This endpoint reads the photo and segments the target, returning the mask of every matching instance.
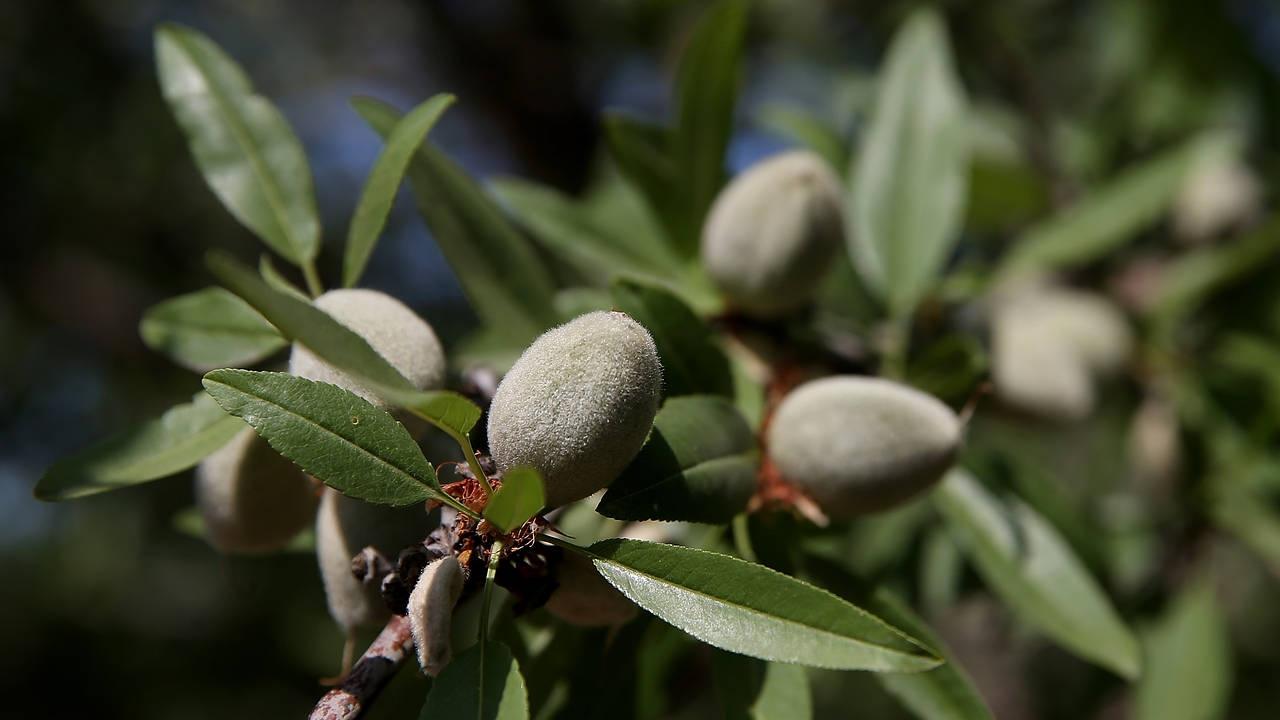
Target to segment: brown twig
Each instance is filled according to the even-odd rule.
[[[403,616],[393,616],[370,646],[356,663],[341,685],[325,694],[316,705],[309,717],[313,720],[353,720],[360,717],[399,668],[405,657],[412,654],[413,640],[408,620]]]

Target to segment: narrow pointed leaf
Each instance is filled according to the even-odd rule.
[[[410,164],[409,175],[419,208],[437,243],[448,260],[472,306],[487,326],[500,330],[515,342],[526,342],[556,322],[554,307],[554,284],[548,270],[532,245],[510,224],[494,201],[455,163],[437,149],[427,144],[419,147]],[[386,103],[359,97],[351,103],[365,121],[386,139],[402,115]]]
[[[852,168],[853,190],[850,198],[848,236],[851,258],[868,286],[879,294],[894,315],[908,315],[934,285],[957,238],[963,218],[967,187],[966,99],[955,73],[944,23],[932,10],[921,10],[912,15],[895,35],[881,74],[876,107]]]
[[[279,350],[287,344],[276,329],[251,307],[238,297],[220,288],[207,288],[196,292],[166,300],[147,310],[140,324],[140,334],[148,347],[169,357],[182,366],[201,372],[220,367],[251,365]]]
[[[527,467],[516,467],[504,473],[501,486],[489,501],[484,511],[484,517],[498,527],[503,533],[507,533],[522,525],[536,514],[545,505],[545,499],[542,478],[535,469]]]
[[[685,232],[689,224],[684,218],[689,206],[678,197],[676,170],[670,156],[671,133],[665,128],[621,114],[605,114],[603,121],[604,140],[610,154],[622,175],[641,195],[666,232],[668,247],[679,256],[680,250],[675,239]]]
[[[240,420],[227,414],[204,393],[199,393],[188,403],[173,407],[160,417],[132,428],[52,465],[40,479],[34,490],[35,498],[48,501],[68,500],[135,485],[175,474],[189,468],[231,440],[245,425]]]
[[[420,720],[436,720],[441,717],[454,720],[525,720],[529,715],[525,683],[517,663],[505,645],[494,641],[477,644],[452,661],[435,681],[419,716]]]
[[[668,623],[713,646],[761,659],[838,669],[906,672],[927,670],[940,661],[916,641],[871,614],[823,590],[767,568],[729,556],[685,547],[613,538],[594,544],[587,550],[599,572],[633,602]]]
[[[714,341],[712,331],[689,307],[670,291],[654,285],[624,279],[613,283],[612,292],[615,307],[631,316],[651,332],[662,361],[664,372],[664,391],[667,397],[703,393],[731,396],[733,390],[732,377],[726,355]]]
[[[422,103],[407,114],[395,124],[368,178],[352,219],[345,252],[343,275],[345,287],[352,287],[359,281],[388,217],[395,197],[414,154],[443,113],[455,100],[453,95],[439,94]]]
[[[1230,641],[1222,611],[1215,599],[1212,585],[1202,578],[1176,597],[1166,615],[1144,635],[1147,664],[1145,672],[1136,692],[1136,710],[1134,717],[1138,720],[1202,720],[1225,717],[1229,698],[1232,672]]]
[[[434,470],[406,429],[388,413],[343,388],[282,373],[235,370],[215,370],[204,377],[205,390],[229,413],[247,421],[274,449],[313,476],[346,495],[374,503],[401,506],[433,499],[444,500],[448,497],[439,490]]]
[[[701,17],[693,31],[679,67],[676,90],[678,106],[676,126],[672,139],[671,155],[680,185],[680,197],[687,208],[683,214],[686,224],[675,238],[677,248],[685,258],[696,256],[703,219],[724,182],[726,153],[733,127],[734,112],[741,75],[741,63],[750,4],[745,0],[721,0]]]
[[[812,717],[812,702],[807,674],[802,666],[768,662],[745,656],[716,650],[712,658],[712,671],[723,717],[727,720],[807,720]]]
[[[638,455],[612,484],[598,505],[596,512],[620,520],[657,520],[720,523],[727,522],[744,510],[756,487],[757,460],[755,436],[751,428],[729,400],[711,396],[686,396],[667,400],[658,414],[650,437]]]
[[[174,115],[187,136],[191,151],[207,182],[229,211],[277,253],[300,266],[312,260],[318,252],[320,235],[310,168],[299,140],[277,108],[254,90],[244,71],[206,36],[189,28],[167,23],[156,32],[155,42],[160,85]]]
[[[989,586],[1026,622],[1038,628],[1063,647],[1126,678],[1137,678],[1141,668],[1141,653],[1136,639],[1086,568],[1059,533],[1040,515],[1019,500],[1007,505],[989,493],[966,472],[958,470],[949,474],[932,496],[937,507]]]
[[[259,273],[262,279],[273,289],[279,292],[291,295],[300,300],[309,303],[310,299],[307,294],[283,276],[272,263],[268,254],[262,254],[259,261]]]

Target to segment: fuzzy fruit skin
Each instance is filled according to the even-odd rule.
[[[589,559],[576,553],[570,552],[564,555],[557,569],[558,587],[551,595],[545,606],[552,615],[568,623],[583,627],[599,627],[620,625],[633,619],[638,613],[638,607],[624,596],[598,573]]]
[[[583,498],[609,485],[642,447],[658,409],[663,370],[652,338],[646,329],[624,313],[602,311],[586,314],[543,334],[529,346],[500,383],[490,407],[488,421],[489,450],[500,471],[523,465],[538,469],[544,480],[547,507],[552,508]]]
[[[327,292],[314,301],[314,305],[363,338],[415,387],[421,390],[437,389],[443,385],[446,365],[443,349],[431,326],[398,300],[380,292],[363,289],[340,289]],[[342,387],[381,407],[386,406],[373,392],[318,358],[305,347],[295,343],[290,357],[289,372],[297,376]]]
[[[716,198],[703,229],[701,251],[704,268],[732,305],[745,313],[765,318],[781,315],[805,305],[812,297],[831,258],[843,242],[843,193],[839,180],[820,157],[809,151],[791,151],[768,158],[736,177]]]
[[[770,457],[785,477],[809,494],[832,518],[844,518],[895,507],[936,483],[951,466],[961,445],[961,422],[943,402],[908,386],[882,379],[853,376],[836,376],[809,382],[792,391],[779,406],[771,422],[767,438]]]
[[[407,613],[421,668],[427,676],[436,676],[452,659],[451,633],[453,611],[464,587],[464,576],[460,565],[455,556],[447,555],[425,567],[410,596]]]
[[[331,615],[338,624],[348,631],[358,627],[368,627],[384,621],[390,615],[376,583],[364,584],[357,580],[352,571],[352,558],[367,546],[373,546],[393,562],[401,549],[426,537],[429,532],[428,517],[419,507],[395,508],[374,505],[347,497],[331,488],[325,488],[316,517],[316,551],[327,602]]]
[[[200,463],[195,474],[197,504],[204,522],[209,542],[222,553],[255,553],[275,551],[283,547],[311,521],[319,498],[312,483],[292,462],[277,453],[251,429],[246,428]]]

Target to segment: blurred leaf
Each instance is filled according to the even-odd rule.
[[[271,261],[269,255],[262,254],[259,261],[259,273],[262,279],[271,287],[279,292],[289,294],[302,301],[309,303],[311,299],[303,291],[280,274]]]
[[[759,119],[764,127],[821,156],[837,174],[843,173],[851,164],[849,145],[838,132],[827,124],[807,113],[783,106],[768,106],[762,112]]]
[[[848,239],[851,256],[862,277],[886,302],[893,316],[907,316],[929,291],[943,267],[958,236],[965,206],[968,164],[965,96],[952,66],[950,49],[942,19],[933,11],[921,10],[912,15],[895,35],[881,75],[876,107],[852,169],[853,187],[850,197]]]
[[[712,669],[717,697],[725,720],[807,720],[812,717],[812,702],[805,668],[797,665],[770,663],[750,657],[722,651],[715,651],[712,656]]]
[[[628,598],[666,622],[715,647],[767,660],[839,669],[905,672],[925,670],[938,665],[938,659],[908,636],[870,614],[822,590],[772,570],[732,557],[690,548],[634,540],[612,539],[594,544],[588,550],[598,571]]]
[[[397,192],[414,154],[444,112],[456,99],[450,94],[438,94],[419,105],[396,122],[368,178],[352,219],[345,252],[343,275],[345,287],[352,287],[358,283],[385,224]]]
[[[193,506],[184,509],[175,514],[171,521],[173,529],[180,533],[202,541],[208,541],[207,529],[199,508]],[[313,555],[316,551],[314,528],[307,527],[297,533],[279,552]]]
[[[1144,636],[1146,670],[1136,690],[1135,720],[1207,720],[1224,717],[1227,709],[1231,679],[1231,649],[1226,624],[1215,598],[1211,582],[1201,578],[1176,597],[1165,615]]]
[[[612,284],[612,294],[615,307],[631,316],[651,333],[662,361],[664,373],[664,391],[667,396],[708,393],[730,396],[733,391],[732,378],[725,353],[714,343],[712,330],[675,295],[665,289],[633,280],[621,279]]]
[[[684,396],[668,399],[656,417],[650,437],[637,456],[611,485],[597,507],[598,513],[620,520],[653,520],[724,523],[743,511],[756,488],[757,457],[754,433],[729,400],[711,396]]]
[[[1074,266],[1090,262],[1111,253],[1153,222],[1171,206],[1181,189],[1187,173],[1209,154],[1227,152],[1233,145],[1232,139],[1219,133],[1205,133],[1125,170],[1102,186],[1090,192],[1074,205],[1027,230],[1011,249],[999,270],[1004,275]]]
[[[1214,525],[1230,533],[1237,538],[1263,561],[1273,574],[1280,576],[1280,515],[1264,494],[1229,480],[1220,479],[1212,484],[1214,489],[1209,508]]]
[[[206,395],[199,393],[190,402],[170,408],[161,417],[131,428],[53,464],[39,480],[34,490],[35,498],[48,501],[68,500],[126,487],[169,476],[190,468],[232,439],[245,426],[240,420],[228,415]]]
[[[348,496],[378,504],[401,506],[437,499],[445,502],[448,497],[439,490],[435,472],[407,430],[388,413],[345,389],[282,373],[239,370],[215,370],[204,377],[205,390],[229,413],[245,420],[277,451],[311,475]]]
[[[680,252],[676,238],[687,229],[682,214],[687,211],[677,195],[677,172],[669,154],[672,141],[670,132],[665,128],[623,115],[605,114],[603,121],[604,138],[610,154],[623,176],[639,191],[668,234],[666,240],[672,250]]]
[[[685,224],[674,238],[676,249],[685,257],[697,256],[703,219],[724,182],[726,153],[732,131],[750,3],[745,0],[720,0],[698,20],[681,59],[676,82],[677,118],[670,151],[679,187],[679,199],[687,208],[683,214]]]
[[[927,346],[917,355],[911,358],[906,371],[906,378],[908,383],[953,405],[963,405],[979,388],[988,370],[988,360],[981,342],[971,333],[956,332],[945,335]]]
[[[553,303],[555,289],[550,274],[530,243],[513,228],[498,207],[466,173],[444,154],[429,145],[420,146],[410,165],[409,174],[418,205],[437,243],[449,262],[472,306],[486,325],[500,331],[514,344],[525,344],[556,322]],[[386,139],[402,114],[383,102],[359,97],[351,103],[373,129]]]
[[[886,589],[868,586],[833,561],[823,558],[813,558],[805,565],[816,581],[842,598],[865,607],[887,621],[918,638],[946,662],[926,672],[907,674],[888,673],[876,675],[876,679],[917,717],[923,720],[989,720],[993,717],[967,674],[926,623],[901,599]]]
[[[965,471],[952,471],[931,497],[988,584],[1024,621],[1036,626],[1068,650],[1130,679],[1139,676],[1142,655],[1136,640],[1085,567],[1054,528],[1030,507],[1016,500],[1007,506],[992,495]]]
[[[240,298],[221,288],[208,288],[164,301],[145,311],[140,326],[140,334],[148,347],[169,357],[182,366],[200,372],[221,367],[251,365],[288,345],[275,328]]]
[[[312,261],[319,249],[320,235],[311,172],[301,144],[277,108],[255,92],[243,70],[207,37],[193,29],[166,23],[155,32],[155,47],[160,85],[174,115],[187,136],[193,156],[207,182],[230,212],[280,255],[300,266]]]
[[[477,644],[453,660],[434,681],[419,716],[420,720],[437,720],[444,717],[453,720],[522,720],[529,717],[524,680],[517,664],[507,647],[498,642],[491,641]]]
[[[575,267],[591,280],[607,281],[619,273],[641,273],[660,279],[683,271],[682,264],[659,242],[636,244],[631,237],[618,235],[602,225],[582,204],[552,188],[518,178],[506,178],[490,183],[498,196],[547,248]]]
[[[241,264],[225,254],[211,253],[208,259],[209,268],[223,283],[257,310],[286,337],[305,346],[321,359],[360,382],[386,401],[406,409],[441,428],[456,439],[467,435],[481,416],[481,409],[463,396],[450,392],[417,390],[409,382],[360,336],[315,306],[290,294],[276,291]]]
[[[502,484],[489,501],[482,516],[498,527],[504,533],[508,533],[522,525],[537,513],[546,504],[542,480],[537,470],[527,467],[517,467],[503,473]]]

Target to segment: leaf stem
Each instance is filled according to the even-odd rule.
[[[732,524],[732,531],[735,548],[741,558],[750,562],[758,562],[749,534],[749,519],[747,514],[743,513],[734,517]]]
[[[906,373],[906,365],[911,329],[911,319],[909,315],[892,317],[885,328],[882,345],[882,357],[880,371],[880,375],[889,379],[900,380],[904,378]]]
[[[482,647],[487,641],[489,625],[489,618],[493,586],[497,567],[504,546],[502,540],[496,540],[490,548],[490,555],[487,567],[481,607],[479,633],[479,641]]]
[[[487,497],[492,497],[494,490],[492,486],[489,482],[486,474],[481,467],[477,456],[468,437],[464,434],[458,433],[455,438],[459,443],[463,450],[467,460],[468,466],[475,477],[481,485]]]
[[[313,258],[302,265],[302,269],[308,290],[313,299],[318,297],[323,293],[324,289],[319,277],[318,271]]]

